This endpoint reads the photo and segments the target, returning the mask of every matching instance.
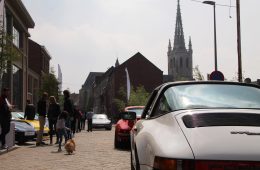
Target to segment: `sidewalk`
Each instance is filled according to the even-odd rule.
[[[29,169],[44,170],[52,169],[59,170],[69,169],[78,170],[125,170],[130,169],[130,151],[118,150],[114,149],[113,142],[114,144],[114,127],[112,131],[98,130],[91,132],[83,131],[75,135],[76,148],[76,152],[69,156],[64,149],[64,147],[62,152],[58,152],[58,145],[51,145],[36,147],[34,142],[27,143],[26,145],[0,155],[0,169],[9,170],[15,170],[19,168],[19,170],[25,170]]]

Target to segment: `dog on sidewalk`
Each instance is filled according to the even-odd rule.
[[[72,139],[68,139],[64,147],[66,150],[68,154],[72,154],[75,150],[76,146],[75,141]]]

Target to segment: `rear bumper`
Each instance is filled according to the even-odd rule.
[[[102,128],[111,129],[112,128],[112,124],[92,124],[92,128]]]

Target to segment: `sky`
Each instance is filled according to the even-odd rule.
[[[105,72],[107,69],[115,64],[117,58],[121,64],[138,52],[142,54],[166,74],[168,75],[167,54],[169,39],[174,42],[174,35],[176,18],[177,0],[43,0],[22,0],[25,6],[35,23],[35,27],[29,30],[32,40],[46,47],[52,58],[50,62],[57,75],[57,70],[58,64],[60,64],[63,76],[63,89],[68,89],[72,92],[78,93],[90,72]],[[214,37],[213,6],[201,3],[196,0],[180,0],[183,26],[185,38],[186,46],[188,46],[189,37],[191,37],[193,49],[193,67],[198,66],[205,79],[207,74],[214,70]],[[237,76],[238,68],[236,18],[236,8],[227,6],[236,6],[236,0],[216,0],[217,5],[216,8],[216,19],[218,62],[218,70],[222,72],[227,80],[234,80]],[[260,4],[260,0],[240,0],[241,4],[241,13],[242,63],[243,77],[249,77],[254,81],[260,78],[260,47],[258,47],[260,36],[260,12],[259,8]]]

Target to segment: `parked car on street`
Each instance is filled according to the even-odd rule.
[[[252,84],[218,81],[205,81],[199,82],[193,81],[191,82],[177,82],[164,84],[154,90],[150,97],[140,120],[136,123],[131,131],[131,169],[139,169],[143,170],[160,169],[169,170],[167,169],[196,170],[227,169],[260,169],[260,149],[259,145],[260,141],[260,87]]]
[[[123,146],[130,146],[130,132],[135,122],[141,118],[141,115],[143,111],[144,107],[145,106],[129,106],[124,109],[125,112],[135,112],[136,114],[136,118],[135,120],[123,119],[121,118],[116,124],[115,129],[114,146],[115,148],[119,148]]]
[[[33,126],[27,122],[26,122],[23,120],[15,120],[13,119],[12,121],[15,125],[15,141],[19,142],[17,143],[22,143],[33,140],[35,137],[35,130]]]
[[[18,120],[22,120],[30,124],[35,129],[36,135],[39,130],[39,122],[38,117],[39,116],[35,115],[35,119],[33,120],[28,120],[24,119],[24,112],[11,112],[12,116],[12,119]],[[46,117],[46,122],[44,128],[44,132],[43,134],[44,136],[48,136],[49,130],[48,125],[48,121]]]
[[[112,128],[112,124],[110,118],[109,120],[106,114],[94,114],[92,118],[92,128],[105,128],[107,130],[111,130]]]

